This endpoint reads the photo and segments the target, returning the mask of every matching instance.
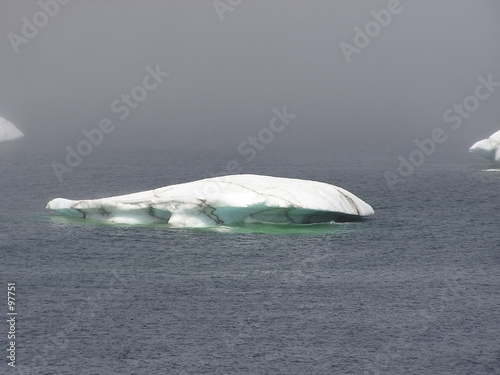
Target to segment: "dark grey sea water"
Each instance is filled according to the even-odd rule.
[[[500,257],[499,232],[500,173],[482,171],[486,164],[477,158],[437,155],[429,159],[416,173],[390,190],[382,177],[383,171],[397,166],[397,156],[390,152],[379,158],[353,154],[330,158],[325,150],[293,156],[268,153],[245,165],[244,172],[319,180],[346,188],[373,206],[377,214],[365,222],[299,227],[245,226],[226,231],[171,229],[161,226],[114,226],[64,218],[45,210],[45,203],[55,197],[79,199],[116,195],[204,178],[223,169],[227,161],[239,156],[233,152],[165,150],[158,147],[104,149],[95,151],[60,184],[49,164],[64,157],[64,147],[39,149],[19,142],[1,148],[0,207],[0,273],[4,291],[0,307],[2,326],[0,374],[423,374],[500,374]],[[16,370],[7,365],[7,282],[17,283]]]

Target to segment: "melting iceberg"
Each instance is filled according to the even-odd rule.
[[[226,224],[246,223],[250,222],[307,224],[311,223],[355,221],[374,213],[372,207],[347,190],[325,183],[305,180],[254,175],[230,175],[163,187],[153,190],[106,198],[89,200],[71,200],[59,198],[51,200],[46,207],[66,215],[115,223],[144,224],[163,222],[175,227],[208,227]]]
[[[15,126],[10,122],[4,118],[0,117],[0,142],[11,140],[13,140],[24,136],[24,134]]]
[[[500,131],[497,131],[488,138],[477,142],[468,150],[471,152],[476,153],[490,161],[496,163],[500,163]]]

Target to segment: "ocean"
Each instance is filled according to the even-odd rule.
[[[329,155],[327,150],[263,153],[249,164],[234,150],[207,149],[196,152],[149,147],[103,147],[95,150],[59,182],[50,164],[54,161],[64,162],[64,146],[37,148],[30,142],[1,143],[0,216],[0,271],[4,294],[1,306],[3,324],[1,374],[370,374],[500,374],[500,257],[499,232],[500,172],[485,171],[488,163],[477,157],[435,154],[411,175],[389,189],[382,172],[397,168],[397,155],[390,151],[376,159],[354,150],[343,158]],[[112,225],[66,218],[44,209],[52,198],[87,199],[130,193],[216,175],[231,159],[240,160],[244,172],[315,180],[335,184],[350,191],[374,207],[375,215],[363,222],[298,226],[245,225],[211,229],[173,229],[163,225]],[[15,284],[15,369],[9,362],[7,283]]]

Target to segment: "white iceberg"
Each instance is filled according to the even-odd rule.
[[[0,118],[0,142],[8,141],[9,140],[13,140],[24,136],[24,135],[17,127],[7,120],[1,117]]]
[[[153,190],[106,198],[89,200],[71,200],[59,198],[50,201],[46,207],[66,215],[114,223],[143,224],[162,222],[174,227],[208,227],[220,225],[254,222],[307,224],[311,223],[355,221],[375,213],[372,207],[347,190],[325,183],[305,180],[254,175],[230,175],[163,187]]]
[[[477,142],[469,149],[470,152],[475,153],[487,159],[494,163],[500,163],[500,131],[497,131],[488,138]]]

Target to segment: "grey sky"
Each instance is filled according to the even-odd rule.
[[[500,82],[500,2],[493,0],[401,0],[398,14],[392,15],[390,22],[348,63],[339,45],[344,42],[354,45],[355,27],[363,28],[373,17],[369,12],[387,9],[389,1],[244,0],[221,20],[211,0],[153,1],[87,1],[73,0],[59,9],[27,44],[20,44],[17,55],[7,35],[12,32],[22,36],[23,16],[29,20],[42,9],[36,1],[3,0],[0,16],[0,115],[17,124],[27,137],[36,137],[41,142],[60,144],[62,155],[66,144],[73,144],[82,139],[82,130],[96,128],[102,118],[111,117],[118,128],[105,140],[109,144],[118,141],[199,147],[204,144],[235,148],[240,142],[269,124],[275,108],[286,106],[297,117],[283,135],[283,142],[303,145],[354,142],[358,147],[390,137],[388,145],[411,151],[414,139],[428,137],[435,127],[450,127],[442,120],[445,111],[474,93],[479,77],[492,74],[493,80]],[[464,122],[460,130],[449,134],[453,142],[473,143],[500,128],[499,88]],[[170,73],[123,122],[109,109],[112,102],[142,82],[147,66]]]

